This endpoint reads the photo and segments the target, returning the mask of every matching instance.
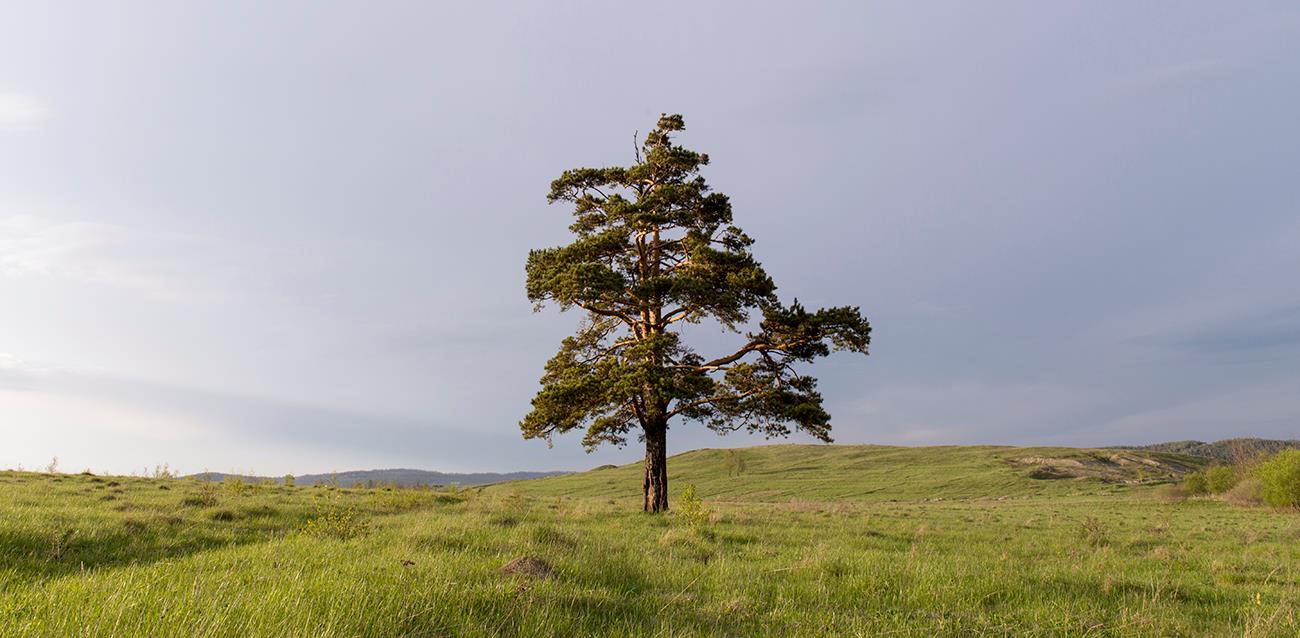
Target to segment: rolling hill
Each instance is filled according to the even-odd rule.
[[[990,498],[1074,494],[1091,491],[1122,491],[1134,485],[1173,481],[1208,464],[1207,459],[1177,454],[1140,450],[986,446],[952,446],[906,447],[867,445],[798,445],[782,444],[730,449],[701,449],[672,456],[668,462],[669,480],[674,497],[686,484],[693,484],[705,499],[727,501],[855,500],[866,501]],[[491,488],[531,496],[566,496],[640,499],[642,466],[638,463],[622,466],[605,466],[586,472],[512,483]]]
[[[294,476],[294,481],[296,485],[336,484],[343,487],[375,485],[381,486],[393,484],[403,487],[446,485],[474,486],[563,475],[568,472],[539,472],[479,473],[448,473],[411,469],[378,469],[373,470],[350,471],[327,474],[307,474]],[[247,481],[259,483],[269,481],[282,482],[282,477],[269,477],[228,474],[216,472],[204,472],[192,476],[201,480],[222,481],[229,477],[237,477]]]

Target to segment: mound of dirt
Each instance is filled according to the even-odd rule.
[[[1122,452],[1097,451],[1092,453],[1062,457],[1031,456],[1009,459],[1013,464],[1033,467],[1026,476],[1036,479],[1054,480],[1065,479],[1096,479],[1108,482],[1139,483],[1161,482],[1178,479],[1187,472],[1196,471],[1196,467],[1169,459],[1163,459],[1126,451]]]
[[[521,576],[530,578],[547,579],[553,577],[553,569],[548,563],[538,558],[527,556],[522,556],[508,562],[500,569],[501,573],[508,576]]]

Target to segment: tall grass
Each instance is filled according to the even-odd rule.
[[[236,489],[187,481],[0,473],[0,636],[878,636],[1042,636],[1297,635],[1300,574],[1300,517],[1264,509],[1240,509],[1209,500],[1163,501],[1150,488],[1004,499],[930,496],[889,500],[816,500],[739,503],[697,489],[700,509],[713,513],[699,525],[679,516],[650,517],[603,497],[539,496],[520,485],[461,492],[348,489],[253,485]],[[503,566],[526,556],[548,568],[504,574]],[[209,494],[217,502],[182,506]],[[752,461],[744,477],[762,468]]]

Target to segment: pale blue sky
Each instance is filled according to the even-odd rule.
[[[738,218],[787,301],[861,305],[876,327],[871,358],[835,357],[818,369],[839,442],[1103,444],[1236,436],[1300,437],[1300,9],[1291,2],[1019,3],[410,3],[252,2],[63,3],[8,1],[0,10],[0,467],[38,466],[57,454],[67,469],[127,471],[166,462],[181,468],[283,473],[402,466],[447,470],[574,469],[640,458],[636,447],[585,455],[574,436],[547,446],[520,438],[517,429],[544,363],[578,316],[532,312],[522,290],[527,250],[564,241],[568,211],[544,202],[548,182],[569,166],[629,163],[633,136],[666,111],[686,114],[686,144],[711,154],[710,181],[733,198]],[[671,448],[751,444],[681,425],[670,434]]]

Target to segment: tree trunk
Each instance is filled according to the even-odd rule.
[[[645,442],[646,446],[644,488],[644,512],[649,513],[667,512],[668,507],[667,465],[666,460],[666,423],[656,423],[645,429]]]

